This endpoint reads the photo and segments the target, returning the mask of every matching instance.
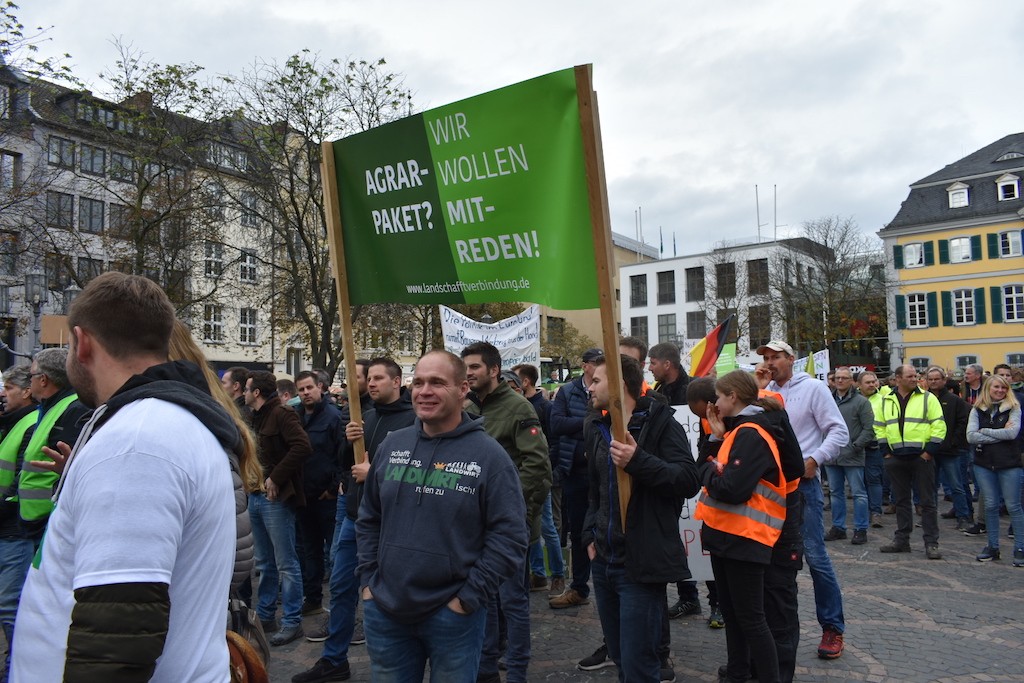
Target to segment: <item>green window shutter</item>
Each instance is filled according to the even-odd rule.
[[[928,321],[928,327],[935,327],[939,326],[937,292],[928,292],[926,296],[927,315]]]
[[[934,243],[931,241],[927,241],[923,243],[924,259],[924,266],[931,266],[935,264]]]
[[[906,297],[902,295],[895,295],[895,308],[897,329],[906,329],[907,327]]]
[[[972,261],[978,261],[982,260],[981,235],[975,235],[970,237],[971,245],[971,253]]]
[[[942,326],[952,326],[954,323],[953,315],[952,298],[951,292],[947,291],[942,291],[941,294],[942,318]]]
[[[947,264],[950,262],[949,257],[949,240],[938,240],[939,250],[939,264]]]
[[[975,314],[975,324],[985,324],[986,322],[985,293],[984,288],[977,288],[974,290]]]
[[[894,265],[895,269],[900,269],[904,268],[903,251],[902,246],[897,244],[893,246],[893,255]]]
[[[990,303],[993,323],[1003,323],[1003,303],[1002,288],[998,286],[993,286],[989,288],[990,292]]]
[[[999,239],[999,235],[996,233],[987,233],[988,259],[996,259],[1000,258]]]

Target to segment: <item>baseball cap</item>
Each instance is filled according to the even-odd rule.
[[[513,384],[518,388],[522,389],[522,385],[520,379],[517,374],[511,371],[507,370],[501,372],[500,379],[504,381],[509,382]]]
[[[605,354],[602,349],[596,348],[591,348],[584,352],[582,356],[582,362],[592,362],[599,358],[603,358]]]
[[[790,345],[782,341],[772,340],[767,343],[757,348],[756,353],[759,355],[765,355],[770,350],[787,353],[790,356],[795,357],[795,353]]]

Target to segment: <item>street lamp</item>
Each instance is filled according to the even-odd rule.
[[[871,354],[874,360],[875,365],[877,370],[880,366],[883,351],[876,343],[871,349]]]
[[[894,348],[895,351],[899,360],[900,365],[902,365],[904,361],[904,347],[901,345],[895,345]]]
[[[33,318],[33,339],[32,352],[33,358],[41,349],[40,341],[41,333],[41,320],[43,307],[47,302],[48,288],[45,274],[37,268],[25,273],[25,298],[27,303],[32,306]]]
[[[81,288],[72,282],[64,291],[64,313],[65,315],[69,314],[71,306],[74,301],[81,292]]]

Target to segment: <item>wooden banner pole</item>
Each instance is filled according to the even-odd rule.
[[[344,246],[333,143],[324,141],[321,146],[321,176],[327,221],[329,253],[338,296],[340,322],[349,401],[350,420],[362,424],[360,397],[358,386],[355,346],[351,320],[351,307],[344,250]],[[361,438],[353,443],[356,465],[365,462],[365,440]],[[330,324],[330,320],[323,323]]]
[[[603,347],[606,355],[606,365],[610,396],[609,410],[613,439],[626,442],[627,418],[623,412],[624,391],[619,351],[619,326],[615,319],[612,244],[610,220],[597,101],[592,85],[592,65],[575,66],[575,71],[582,137],[597,274]],[[626,513],[632,490],[632,479],[622,468],[616,468],[620,514],[623,530],[626,524]]]

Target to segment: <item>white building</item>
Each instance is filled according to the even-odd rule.
[[[813,267],[802,262],[801,256],[816,244],[802,237],[775,241],[722,244],[711,251],[621,266],[619,271],[621,286],[621,327],[623,334],[637,337],[651,345],[663,342],[675,343],[686,353],[716,325],[730,314],[737,314],[730,340],[737,342],[737,362],[742,363],[757,363],[761,358],[752,353],[760,345],[774,338],[785,338],[786,330],[778,305],[773,305],[772,291],[783,283],[798,283],[815,278]],[[684,358],[684,368],[690,362]]]

